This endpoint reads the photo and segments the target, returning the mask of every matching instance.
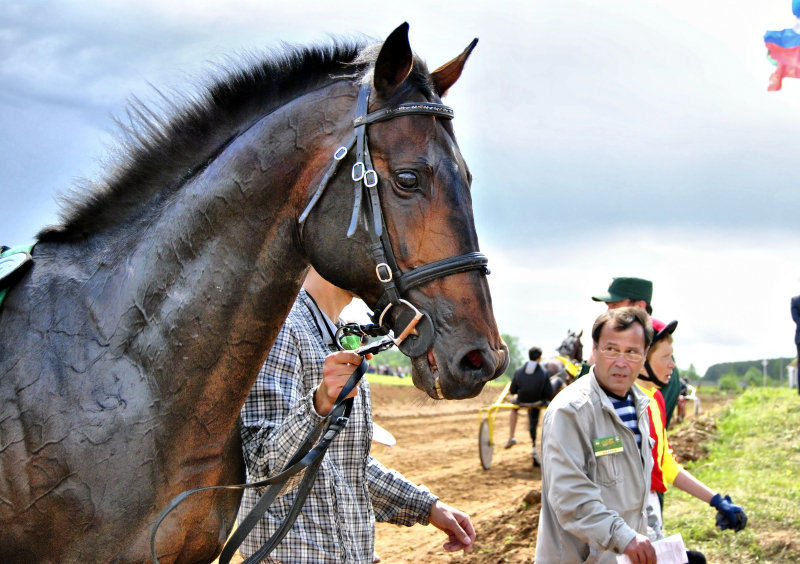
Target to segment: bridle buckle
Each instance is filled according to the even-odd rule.
[[[377,172],[373,169],[368,169],[363,175],[363,182],[366,187],[371,188],[378,184],[378,177]]]
[[[379,281],[384,284],[392,281],[393,277],[392,271],[388,264],[383,262],[376,265],[376,274]]]
[[[352,180],[357,182],[364,178],[365,172],[365,167],[364,163],[359,161],[354,164],[351,171],[351,176]]]

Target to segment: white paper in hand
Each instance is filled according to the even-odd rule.
[[[658,541],[653,542],[657,558],[658,564],[688,564],[688,559],[685,546],[680,532]],[[632,564],[631,559],[626,555],[622,554],[617,556],[617,564]]]

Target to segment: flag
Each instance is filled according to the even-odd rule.
[[[770,77],[768,91],[776,91],[781,89],[783,77],[800,78],[800,0],[792,0],[792,10],[798,21],[794,27],[777,31],[767,31],[763,37],[768,51],[768,59],[776,66],[776,70]]]

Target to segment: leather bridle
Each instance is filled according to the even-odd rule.
[[[362,195],[366,191],[368,207],[371,212],[368,216],[368,230],[370,238],[370,251],[376,265],[375,274],[384,289],[370,315],[372,322],[385,327],[384,318],[391,308],[402,309],[395,317],[395,326],[403,329],[395,332],[395,343],[402,352],[412,358],[425,354],[432,346],[435,332],[431,317],[402,297],[411,289],[435,279],[471,270],[478,270],[489,275],[488,258],[478,250],[428,263],[403,273],[397,264],[384,222],[378,188],[379,178],[373,166],[368,144],[367,127],[371,124],[407,115],[427,115],[450,120],[454,115],[453,109],[443,104],[428,102],[409,102],[369,112],[370,83],[366,78],[360,86],[356,108],[356,116],[353,122],[354,135],[348,144],[338,148],[334,155],[334,159],[299,219],[301,237],[304,223],[338,170],[346,155],[355,147],[355,162],[350,173],[354,183],[354,205],[347,234],[349,238],[355,233],[361,213]]]

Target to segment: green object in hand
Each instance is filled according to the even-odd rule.
[[[356,335],[348,335],[341,337],[340,342],[344,350],[355,350],[359,348],[361,344],[361,338]]]

